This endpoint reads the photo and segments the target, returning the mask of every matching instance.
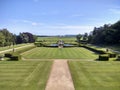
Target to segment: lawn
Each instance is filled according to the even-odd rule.
[[[14,47],[12,46],[8,46],[4,47],[0,47],[0,51],[11,49]],[[13,46],[15,47],[13,48],[22,47],[20,46],[31,45],[29,44],[18,44]]]
[[[61,39],[61,40],[66,41],[75,41],[76,39],[76,37],[59,37],[55,36],[57,37],[39,37],[38,36],[37,41],[44,41],[42,40],[49,41],[57,41]]]
[[[81,61],[77,62],[79,61],[74,62],[76,61],[69,61],[69,65],[70,69],[74,84],[75,88],[75,90],[120,90],[120,62],[113,62],[109,61],[111,62],[107,62],[101,61],[103,62],[95,61],[88,61],[90,62]]]
[[[76,37],[59,37],[55,36],[57,37],[37,37],[37,40],[35,41],[44,41],[42,43],[46,45],[50,45],[54,43],[57,43],[57,41],[62,40],[64,41],[64,43],[74,44],[78,44],[76,41]]]
[[[28,59],[95,59],[99,56],[93,52],[90,51],[84,48],[80,47],[65,48],[50,48],[42,47],[38,47],[36,48],[31,50],[21,55],[25,58]]]
[[[1,61],[0,64],[0,90],[44,90],[46,85],[46,84],[49,74],[52,62],[46,61],[41,62],[35,61],[28,61],[30,62],[26,61]]]

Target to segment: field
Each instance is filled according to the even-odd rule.
[[[28,59],[95,59],[99,56],[93,52],[90,51],[81,47],[66,48],[50,48],[42,47],[38,47],[36,48],[31,50],[21,55],[25,58]]]
[[[49,62],[45,61],[47,62],[29,61],[30,62],[26,61],[10,61],[12,62],[8,61],[4,62],[5,61],[1,61],[0,64],[0,90],[44,90],[45,88],[46,83],[47,81],[51,66],[52,62]]]
[[[36,41],[42,41],[44,43],[42,44],[49,45],[55,43],[57,43],[57,41],[62,40],[65,42],[63,43],[76,44],[78,43],[74,41],[76,41],[76,37],[38,37]]]
[[[42,40],[49,41],[57,41],[61,39],[61,40],[66,41],[75,41],[76,39],[76,37],[39,37],[38,36],[37,41],[44,41]]]
[[[77,62],[73,61],[69,61],[69,65],[71,72],[74,83],[74,85],[76,89],[77,90],[120,90],[120,62],[110,62],[112,61],[108,62],[95,62],[97,61],[92,62],[88,61],[89,62],[81,61]]]

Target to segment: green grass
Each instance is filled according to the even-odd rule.
[[[39,41],[44,40],[49,41],[53,40],[57,41],[61,39],[65,41],[75,41],[76,39],[76,37],[38,37],[37,40]]]
[[[30,62],[26,61],[1,61],[0,64],[0,90],[44,90],[45,88],[48,77],[50,70],[52,62],[46,61],[41,62],[35,61],[28,61]]]
[[[112,61],[107,62],[101,61],[103,62],[93,61],[95,62],[88,61],[90,62],[81,61],[77,62],[73,61],[69,61],[69,65],[73,80],[75,88],[75,90],[120,90],[120,62],[110,62]]]
[[[12,46],[8,46],[4,47],[0,47],[0,51],[11,49],[14,47]],[[29,44],[18,44],[13,46],[15,47],[13,48],[22,47],[20,46],[31,45]]]
[[[76,41],[76,37],[38,37],[36,41],[45,41],[42,43],[46,44],[50,44],[49,45],[53,43],[57,43],[57,41],[62,40],[65,42],[63,43],[76,44],[78,43],[74,41]]]
[[[38,47],[36,48],[31,50],[21,55],[25,58],[28,59],[95,59],[99,56],[93,52],[90,51],[84,48],[80,47],[66,48],[50,48],[42,47]]]

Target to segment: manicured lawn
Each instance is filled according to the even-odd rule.
[[[9,46],[11,47],[7,46],[5,47],[0,47],[0,51],[7,50],[8,49],[12,49],[13,47],[13,46]],[[19,45],[15,45],[14,44],[14,48],[23,46],[28,45],[30,44],[17,44]]]
[[[22,56],[27,59],[96,59],[98,57],[96,53],[95,55],[95,53],[88,50],[84,48],[80,47],[66,48],[50,48],[42,47],[38,47],[36,48],[31,50],[23,54]]]
[[[76,37],[37,37],[37,40],[35,41],[44,41],[42,43],[45,45],[50,45],[54,43],[57,43],[57,41],[62,40],[64,41],[64,43],[74,44],[78,44],[76,41]]]
[[[37,37],[37,41],[45,41],[43,40],[48,41],[56,41],[57,43],[58,40],[69,41],[75,41],[76,39],[76,37]]]
[[[0,64],[0,90],[44,90],[45,88],[45,87],[49,74],[52,62],[46,61],[42,62],[34,61],[28,61],[30,62],[26,61],[1,61]]]
[[[69,61],[69,65],[72,77],[74,82],[75,90],[120,90],[120,62],[114,61],[115,62],[108,61],[110,62],[106,62],[102,61],[103,62],[96,61],[92,62],[92,61],[87,62],[83,61]]]

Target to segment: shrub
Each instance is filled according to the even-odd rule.
[[[115,58],[116,56],[116,54],[114,53],[108,53],[109,57],[111,58]]]
[[[17,61],[21,59],[21,55],[15,53],[11,55],[13,56],[10,57],[10,60],[15,61]]]
[[[13,55],[11,53],[5,53],[4,56],[9,58]]]
[[[118,55],[117,58],[117,60],[120,60],[120,55]]]
[[[34,44],[38,47],[41,47],[46,46],[41,42],[35,42]]]
[[[109,55],[107,54],[101,54],[103,55],[99,55],[99,60],[102,61],[108,61],[109,59]]]
[[[4,60],[4,55],[0,55],[0,60]]]
[[[106,54],[106,52],[101,50],[98,50],[94,48],[87,46],[82,46],[85,48],[91,51],[95,52],[99,54]]]

